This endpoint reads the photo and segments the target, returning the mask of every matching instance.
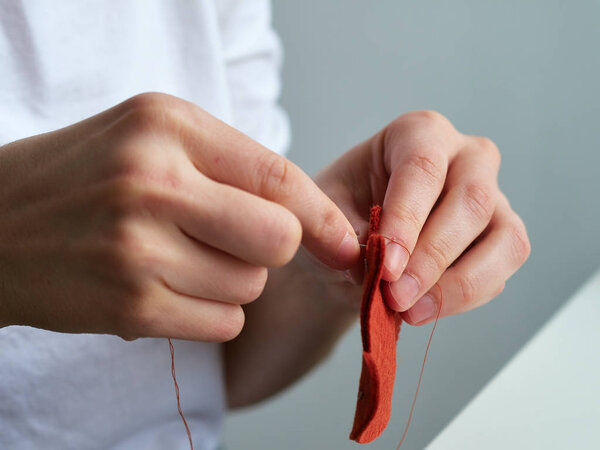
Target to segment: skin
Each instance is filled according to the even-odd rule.
[[[507,279],[522,265],[531,250],[524,225],[496,185],[500,153],[489,139],[461,135],[443,116],[432,112],[414,112],[400,117],[372,138],[356,146],[324,170],[313,181],[296,166],[192,104],[168,95],[154,93],[138,95],[104,112],[66,128],[12,143],[0,148],[0,211],[0,326],[25,325],[57,331],[113,334],[129,340],[141,337],[167,337],[223,343],[229,403],[233,407],[254,403],[284,388],[325,357],[341,334],[356,320],[360,303],[362,263],[358,241],[365,242],[369,207],[377,202],[384,205],[381,233],[390,238],[384,277],[394,301],[392,305],[412,325],[428,324],[439,303],[436,281],[444,293],[442,316],[460,313],[484,304],[501,291]],[[404,281],[409,273],[418,283],[412,293]]]
[[[98,115],[64,129],[9,144],[0,149],[0,177],[3,181],[0,196],[0,325],[29,325],[54,331],[108,333],[128,339],[151,336],[208,341],[227,341],[238,335],[245,319],[241,305],[255,300],[262,293],[267,277],[267,268],[285,265],[292,259],[301,242],[324,263],[343,268],[359,252],[356,239],[343,239],[354,230],[340,211],[299,168],[188,102],[163,94],[142,94]]]
[[[500,158],[497,147],[489,139],[460,134],[445,117],[433,111],[418,111],[401,116],[373,137],[350,150],[317,175],[316,182],[347,216],[362,242],[366,241],[369,211],[372,204],[384,205],[380,233],[389,238],[384,271],[385,287],[396,301],[388,305],[412,325],[424,325],[434,319],[439,307],[439,285],[443,293],[443,305],[440,317],[458,314],[483,305],[502,291],[508,278],[525,262],[531,250],[525,226],[498,187],[497,180]],[[300,251],[291,263],[284,267],[272,270],[262,299],[245,308],[247,323],[239,338],[227,344],[229,393],[231,406],[245,406],[273,394],[298,378],[326,355],[339,337],[358,317],[361,293],[360,283],[364,267],[361,258],[342,276]],[[418,279],[418,290],[414,296],[408,296],[400,278],[405,273]],[[422,298],[429,296],[432,307],[422,306]]]

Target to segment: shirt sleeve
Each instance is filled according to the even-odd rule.
[[[287,115],[278,103],[281,89],[281,80],[280,76],[283,53],[280,41],[271,24],[272,14],[270,0],[218,0],[217,5],[226,69],[226,76],[231,98],[233,126],[272,150],[281,154],[286,153],[290,139],[290,128]]]

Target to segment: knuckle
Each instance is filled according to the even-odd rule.
[[[414,111],[402,116],[407,120],[407,124],[411,133],[420,140],[427,141],[429,137],[439,135],[450,136],[451,133],[455,133],[456,131],[450,121],[443,115],[437,111],[429,110],[423,110],[419,111]]]
[[[139,132],[139,127],[132,125],[133,121],[130,116],[124,116],[113,127],[113,131],[116,135],[109,148],[103,150],[102,160],[106,165],[106,172],[110,175],[115,175],[143,166],[147,161],[149,156],[155,153],[154,149],[151,145],[150,140],[141,138]]]
[[[286,210],[284,214],[280,214],[277,220],[273,221],[272,226],[264,229],[269,230],[268,236],[265,237],[270,243],[272,250],[272,266],[279,267],[289,263],[296,253],[300,244],[302,237],[302,228],[297,218],[291,213]],[[330,227],[329,223],[324,226]],[[326,232],[325,229],[320,231]]]
[[[114,242],[116,253],[120,258],[126,260],[130,259],[130,255],[139,255],[138,251],[142,249],[143,243],[139,236],[135,226],[131,225],[132,219],[123,219],[115,224],[114,231]]]
[[[182,201],[183,196],[182,192],[185,188],[182,178],[175,172],[159,171],[153,172],[149,169],[132,166],[115,175],[101,188],[99,201],[101,208],[114,220],[133,217],[157,218],[164,209],[165,205],[179,205]]]
[[[315,223],[314,227],[311,231],[312,236],[318,241],[331,243],[336,236],[340,237],[340,230],[345,229],[340,223],[340,213],[336,206],[332,204],[323,208],[322,212],[319,213],[319,221]],[[298,226],[300,226],[300,233],[303,231],[298,220]],[[333,258],[330,259],[333,263]]]
[[[483,183],[472,182],[465,185],[464,190],[464,200],[467,208],[476,219],[487,222],[491,218],[495,208],[495,204],[493,194],[493,189],[489,186]]]
[[[286,159],[272,152],[265,152],[258,160],[256,170],[258,183],[257,190],[263,198],[272,198],[276,192],[277,196],[285,195],[288,184],[288,180],[291,163]]]
[[[145,180],[158,181],[162,178],[168,178],[176,181],[182,172],[181,165],[183,153],[181,143],[184,134],[182,122],[178,117],[177,109],[168,104],[162,107],[154,106],[146,106],[142,104],[128,109],[111,127],[111,139],[108,147],[102,142],[99,147],[103,153],[99,156],[99,168],[105,178],[112,178],[124,176]]]
[[[125,101],[124,109],[125,113],[117,123],[116,129],[127,134],[142,132],[149,132],[154,133],[170,131],[174,129],[173,125],[178,124],[176,103],[173,98],[165,94],[152,92],[148,93],[139,94]]]
[[[169,163],[164,152],[156,152],[146,146],[134,141],[130,141],[112,149],[101,164],[104,178],[108,182],[114,182],[117,189],[122,188],[123,192],[128,193],[150,183],[156,183],[159,179],[168,175],[172,178],[175,178],[167,171],[178,173],[174,170],[176,166],[173,162]]]
[[[479,285],[478,281],[474,275],[470,274],[464,274],[458,277],[458,283],[460,291],[460,298],[463,308],[468,308],[474,303],[478,300],[479,290]]]
[[[434,110],[419,110],[408,113],[412,119],[417,121],[423,126],[428,128],[439,128],[443,126],[447,126],[449,123],[448,119],[442,114]]]
[[[149,239],[143,225],[133,218],[125,218],[115,223],[112,233],[112,250],[115,260],[119,261],[121,266],[128,269],[128,273],[134,273],[159,266],[162,262],[164,251],[161,251],[153,239]]]
[[[176,163],[165,162],[164,158],[148,155],[141,154],[135,150],[122,152],[122,154],[114,157],[110,169],[111,175],[108,182],[113,181],[116,194],[126,195],[136,193],[140,196],[149,195],[160,192],[180,192],[185,191],[186,187],[183,181],[182,171]]]
[[[424,252],[427,258],[433,262],[436,270],[440,273],[446,270],[449,264],[449,259],[447,255],[451,255],[451,246],[448,238],[444,236],[439,236],[438,238],[429,242],[424,248]]]
[[[401,203],[395,203],[386,207],[386,214],[391,215],[395,220],[400,222],[405,223],[410,227],[414,235],[418,235],[419,232],[422,226],[422,221],[419,216],[417,211],[413,208],[405,204]]]
[[[509,229],[509,233],[511,241],[511,246],[513,257],[517,264],[522,265],[528,258],[531,252],[531,245],[524,225],[519,220],[519,223],[510,227]]]
[[[332,235],[336,230],[339,224],[338,219],[338,212],[335,207],[331,206],[332,207],[326,207],[324,211],[320,215],[320,220],[317,226],[317,230],[316,235],[320,238],[324,239]]]
[[[170,101],[171,97],[165,94],[158,92],[144,92],[131,97],[124,102],[125,110],[132,111],[138,110],[142,111],[165,107]]]
[[[253,267],[242,284],[241,292],[239,296],[240,300],[240,304],[247,304],[259,298],[265,287],[268,275],[268,269],[264,267]]]
[[[439,158],[434,157],[433,155],[421,150],[422,151],[417,151],[408,156],[406,161],[407,165],[414,169],[418,174],[428,179],[431,185],[439,185],[443,183],[445,176],[445,171],[441,169],[443,166]]]
[[[222,305],[223,309],[219,317],[215,318],[207,331],[207,340],[214,342],[225,342],[233,340],[239,335],[243,328],[245,320],[245,316],[242,307],[238,305]]]
[[[428,136],[441,134],[446,135],[457,132],[451,122],[443,115],[437,111],[429,110],[418,110],[409,112],[397,118],[386,127],[386,135],[393,136],[401,135],[412,136],[420,140]]]
[[[148,199],[159,197],[163,195],[173,194],[185,191],[186,187],[177,169],[171,170],[158,168],[158,164],[148,163],[142,165],[134,164],[124,169],[120,176],[116,177],[122,179],[122,192],[125,194],[138,193],[137,198]]]
[[[501,155],[498,147],[495,142],[490,139],[486,137],[476,137],[477,144],[481,151],[482,151],[489,155],[493,160],[499,164]]]

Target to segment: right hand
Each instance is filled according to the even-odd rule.
[[[55,331],[106,333],[129,339],[140,337],[168,337],[207,341],[225,341],[236,337],[245,323],[241,306],[259,297],[265,284],[268,268],[288,263],[301,242],[322,262],[335,269],[348,269],[359,259],[359,249],[355,233],[342,213],[299,168],[192,104],[164,94],[141,94],[86,120],[63,129],[14,142],[0,148],[0,326],[27,325]]]

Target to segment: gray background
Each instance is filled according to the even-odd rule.
[[[312,174],[350,147],[368,137],[397,116],[413,109],[435,109],[449,117],[460,131],[491,137],[504,154],[499,183],[528,226],[534,252],[525,266],[508,284],[504,293],[489,305],[461,316],[442,319],[434,337],[413,422],[403,449],[421,449],[431,440],[598,266],[600,251],[600,176],[599,99],[600,65],[600,1],[460,1],[352,0],[274,1],[274,21],[286,49],[283,102],[293,122],[294,140],[290,158]],[[345,336],[330,359],[293,388],[258,407],[231,415],[226,425],[225,442],[228,449],[339,449],[359,447],[347,438],[352,423],[360,366],[360,339],[357,326]],[[405,425],[430,327],[404,327],[399,344],[399,363],[392,418],[386,431],[369,449],[394,449]]]

